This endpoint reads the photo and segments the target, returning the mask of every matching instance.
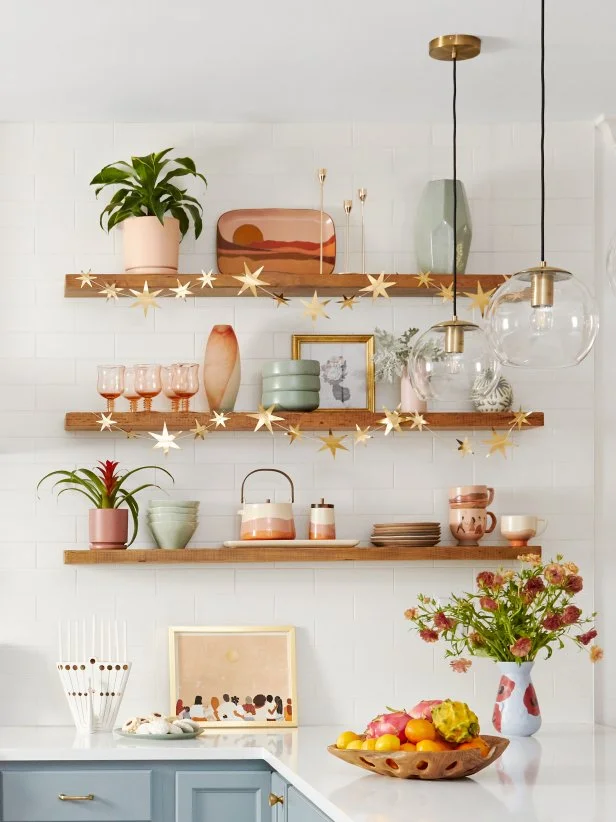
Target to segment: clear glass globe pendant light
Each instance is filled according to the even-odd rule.
[[[446,35],[430,41],[429,52],[431,57],[438,60],[452,62],[453,70],[453,287],[453,319],[436,324],[423,333],[415,342],[409,362],[409,373],[415,392],[423,399],[461,402],[468,401],[472,391],[481,396],[488,395],[496,385],[500,372],[499,363],[483,330],[476,324],[458,319],[457,314],[457,96],[457,62],[463,60],[472,59],[480,53],[481,39],[470,35]]]
[[[594,301],[586,286],[568,270],[547,265],[545,259],[545,0],[541,1],[541,212],[541,261],[539,265],[516,273],[497,289],[491,300],[486,312],[488,336],[500,361],[509,366],[542,369],[567,367],[579,364],[592,349],[598,330],[598,317]]]

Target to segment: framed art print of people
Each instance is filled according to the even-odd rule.
[[[295,631],[293,627],[226,627],[170,627],[170,668],[171,712],[178,716],[218,726],[236,726],[249,722],[252,728],[269,727],[276,723],[289,727],[297,727],[297,706],[295,664]]]

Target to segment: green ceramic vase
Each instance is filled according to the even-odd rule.
[[[437,274],[453,274],[453,215],[454,211],[453,194],[453,179],[440,179],[428,182],[424,189],[419,204],[415,225],[415,248],[419,271]],[[462,275],[465,271],[472,242],[472,227],[470,210],[463,181],[457,180],[457,271]]]

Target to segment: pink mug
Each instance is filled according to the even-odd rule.
[[[451,533],[460,545],[466,545],[471,546],[478,545],[479,541],[486,534],[492,533],[496,526],[496,517],[491,511],[487,511],[483,508],[457,508],[450,508],[449,521]]]
[[[449,503],[451,507],[474,508],[486,508],[493,502],[494,496],[494,488],[483,485],[471,485],[467,486],[459,486],[450,488],[449,493]]]

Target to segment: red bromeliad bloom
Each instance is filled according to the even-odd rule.
[[[481,607],[485,610],[496,611],[498,608],[498,604],[493,598],[489,597],[480,597],[480,603]]]
[[[428,643],[434,643],[438,641],[439,637],[438,633],[436,631],[429,629],[424,629],[419,632],[420,638],[424,641]]]
[[[526,657],[529,653],[531,651],[532,645],[530,638],[526,637],[522,637],[517,640],[509,649],[513,656],[521,658]]]
[[[549,631],[556,631],[560,629],[564,623],[561,615],[550,612],[544,617],[541,624],[544,628]]]
[[[443,611],[438,611],[434,617],[434,624],[437,629],[442,631],[452,629],[455,625],[454,621],[447,617]]]
[[[563,611],[562,616],[562,624],[568,626],[577,623],[580,618],[582,614],[582,610],[576,606],[572,605],[568,605]]]
[[[478,587],[483,588],[490,588],[494,585],[495,576],[493,572],[487,571],[483,571],[478,574],[476,578],[476,582]]]
[[[583,587],[583,578],[578,575],[571,575],[567,577],[564,587],[567,592],[572,594],[576,594],[582,591]]]
[[[589,645],[597,636],[598,634],[597,630],[593,628],[585,633],[577,636],[576,638],[579,643],[585,646]]]
[[[119,478],[116,473],[116,469],[119,463],[116,461],[106,460],[105,462],[99,461],[99,468],[97,469],[100,474],[107,493],[110,496]]]

